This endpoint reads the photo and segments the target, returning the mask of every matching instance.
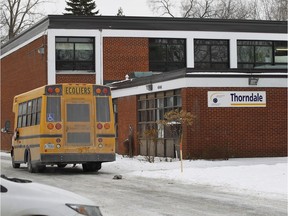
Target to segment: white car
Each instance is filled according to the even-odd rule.
[[[16,178],[9,178],[1,174],[1,213],[0,215],[5,216],[75,216],[102,216],[99,207],[95,206],[94,202],[86,198],[71,192],[65,190],[50,186],[42,184],[34,183],[29,180],[20,179]]]

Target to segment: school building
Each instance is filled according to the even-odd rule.
[[[152,128],[159,128],[158,122],[167,111],[178,109],[191,113],[194,117],[192,126],[183,126],[183,138],[182,145],[184,158],[274,157],[287,156],[287,21],[230,20],[142,17],[97,16],[89,17],[59,15],[49,15],[13,39],[1,46],[1,128],[3,128],[6,120],[13,122],[12,104],[13,96],[47,84],[66,83],[83,83],[106,84],[111,86],[116,120],[117,138],[117,153],[122,154],[147,155],[169,157],[179,157],[179,139],[167,130],[158,132],[156,142],[145,136],[145,130]],[[10,150],[12,134],[1,133],[1,150]]]

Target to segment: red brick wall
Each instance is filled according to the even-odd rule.
[[[44,36],[37,39],[29,44],[7,56],[1,59],[1,129],[4,125],[6,120],[11,120],[11,128],[13,128],[14,118],[14,114],[12,113],[12,109],[13,97],[16,95],[30,90],[44,85],[47,83],[46,46],[45,49],[45,54],[43,55],[38,53],[38,48],[45,44],[46,44],[46,37]],[[6,150],[10,149],[11,145],[11,134],[6,134],[1,133],[1,150]]]
[[[118,151],[116,151],[120,154],[127,154],[129,153],[128,142],[125,142],[126,138],[127,140],[129,136],[129,125],[131,125],[133,129],[133,150],[132,150],[134,155],[138,155],[139,153],[139,149],[137,141],[137,96],[130,96],[129,97],[117,98],[118,112]]]
[[[140,71],[149,71],[149,42],[147,38],[103,38],[104,48],[104,53],[103,60],[104,68],[103,66],[104,74],[104,80],[125,80],[125,75],[131,72]]]
[[[95,74],[57,74],[56,77],[56,83],[86,83],[95,84],[96,82],[95,78]]]
[[[287,156],[287,88],[236,88],[188,88],[182,90],[183,102],[183,109],[193,113],[196,117],[193,126],[187,129],[188,132],[184,138],[183,149],[184,158],[195,158],[252,157]],[[207,99],[207,91],[266,91],[266,98],[267,106],[263,108],[208,108]]]

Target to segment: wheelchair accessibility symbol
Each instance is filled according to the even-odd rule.
[[[47,116],[48,114],[47,119],[47,121],[50,122],[54,122],[55,117],[54,113],[48,113]]]

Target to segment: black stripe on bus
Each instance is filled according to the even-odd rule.
[[[29,144],[25,145],[19,144],[21,145],[15,145],[12,147],[17,148],[26,148],[26,146],[30,147],[31,148],[35,148],[40,147],[40,144]]]
[[[116,134],[97,134],[97,137],[103,137],[108,138],[113,137],[114,139],[115,135]]]
[[[36,134],[38,135],[23,136],[19,136],[19,139],[25,139],[40,138],[62,138],[62,134]]]

